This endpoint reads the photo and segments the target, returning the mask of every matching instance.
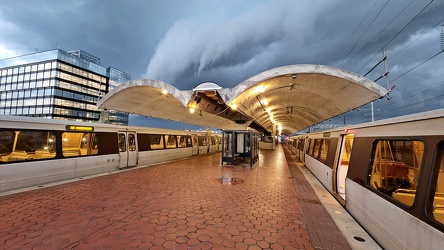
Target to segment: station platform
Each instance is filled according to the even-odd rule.
[[[276,150],[261,150],[258,161],[251,169],[248,162],[235,165],[221,165],[221,155],[218,153],[144,167],[140,167],[65,183],[14,193],[0,194],[0,249],[189,249],[374,249],[378,247],[354,221],[349,219],[346,212],[325,190],[317,191],[321,186],[286,149],[279,145]]]

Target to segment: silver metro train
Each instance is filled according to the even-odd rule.
[[[0,193],[7,191],[77,178],[90,175],[112,172],[123,168],[147,165],[219,151],[221,150],[221,135],[209,133],[126,126],[117,126],[105,124],[74,122],[15,116],[0,116]]]
[[[384,249],[443,249],[444,245],[444,109],[422,113],[341,128],[289,137],[283,141],[288,147],[305,165],[329,191]]]

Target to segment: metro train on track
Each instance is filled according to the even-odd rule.
[[[305,165],[337,200],[341,202],[358,223],[385,249],[443,249],[444,245],[444,109],[437,110],[341,128],[287,137],[284,142],[288,147]]]
[[[128,167],[141,166],[220,151],[221,147],[221,135],[216,133],[198,132],[126,126],[92,123],[85,123],[14,116],[0,116],[0,193],[7,191],[30,187],[92,175],[111,172]]]

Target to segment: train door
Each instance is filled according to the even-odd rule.
[[[199,146],[198,139],[197,135],[193,135],[195,134],[191,135],[192,141],[192,153],[193,157],[194,155],[198,155],[199,153]]]
[[[350,157],[352,149],[353,144],[354,134],[348,134],[346,135],[341,135],[340,140],[341,138],[341,149],[339,153],[338,161],[335,168],[336,174],[335,188],[335,192],[340,195],[342,199],[345,199],[345,180],[347,175],[349,164]]]
[[[119,153],[120,157],[119,168],[123,168],[128,167],[137,166],[137,154],[138,156],[136,133],[134,132],[118,132],[118,137]]]

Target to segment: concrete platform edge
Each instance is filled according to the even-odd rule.
[[[296,161],[296,165],[303,174],[306,179],[315,192],[317,196],[326,209],[329,214],[332,218],[338,227],[342,234],[353,249],[382,249],[371,237],[353,218],[342,206],[325,188],[307,168],[292,155],[292,159]],[[354,238],[355,236],[359,237],[365,240],[365,242],[361,242]]]

